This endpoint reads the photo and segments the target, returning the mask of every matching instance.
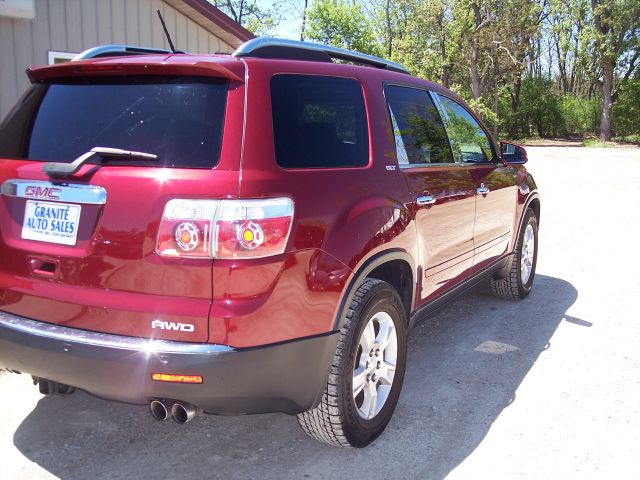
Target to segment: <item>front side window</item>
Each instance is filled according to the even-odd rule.
[[[403,86],[387,85],[385,91],[390,117],[395,139],[398,163],[401,167],[420,166],[432,164],[453,163],[453,157],[444,126],[436,107],[427,91]]]
[[[211,168],[217,164],[220,151],[228,86],[228,81],[190,77],[130,77],[100,77],[58,80],[50,84],[37,84],[28,92],[0,126],[0,157],[56,162],[70,162],[95,147],[106,147],[150,153],[158,156],[157,162],[126,161],[125,165],[141,165],[192,168]],[[121,164],[121,159],[109,159],[110,164]]]
[[[439,99],[446,112],[448,120],[448,128],[450,135],[460,148],[461,157],[463,162],[476,163],[492,162],[494,156],[490,141],[487,135],[478,123],[466,109],[453,100],[445,96],[437,94]]]
[[[364,166],[368,164],[368,132],[363,94],[360,84],[355,79],[319,76],[282,74],[274,76],[271,80],[271,98],[276,162],[283,168],[320,168]]]

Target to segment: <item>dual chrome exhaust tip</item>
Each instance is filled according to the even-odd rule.
[[[163,421],[168,419],[171,417],[177,424],[184,424],[189,422],[203,413],[202,409],[188,403],[175,402],[168,400],[156,399],[150,402],[150,412],[153,418],[159,421]]]

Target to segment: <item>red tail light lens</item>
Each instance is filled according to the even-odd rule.
[[[259,200],[236,200],[222,201],[214,225],[215,245],[214,258],[253,258],[269,256],[283,253],[289,236],[293,215],[293,205],[290,199],[286,198]]]
[[[212,222],[218,207],[219,201],[203,200],[187,200],[175,199],[169,201],[165,206],[156,244],[156,251],[159,255],[173,257],[181,257],[204,258],[211,257],[211,234]]]
[[[293,217],[293,202],[287,198],[240,200],[170,200],[165,207],[159,231],[156,252],[163,256],[204,258],[209,257],[225,259],[244,258],[257,258],[280,254],[284,252],[290,231]]]

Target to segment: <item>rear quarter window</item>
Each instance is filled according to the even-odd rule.
[[[58,80],[54,83],[34,85],[0,126],[0,157],[59,162],[70,162],[95,147],[108,147],[157,154],[158,162],[108,160],[110,164],[140,165],[193,168],[211,168],[217,164],[219,158],[227,94],[227,80],[190,77],[142,77],[99,77],[64,80]]]
[[[327,168],[364,166],[368,164],[368,132],[363,94],[359,82],[354,79],[304,75],[281,74],[273,77],[270,84],[276,162],[283,168]]]

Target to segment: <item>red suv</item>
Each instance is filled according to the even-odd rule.
[[[497,144],[461,98],[436,84],[410,76],[399,64],[348,51],[293,41],[256,38],[229,55],[192,55],[117,46],[96,47],[68,63],[27,70],[33,84],[0,126],[0,368],[32,375],[44,394],[71,393],[76,387],[103,398],[150,406],[153,417],[185,423],[200,413],[233,414],[276,412],[296,414],[304,431],[317,439],[340,446],[366,446],[384,430],[398,401],[406,365],[408,330],[418,319],[478,282],[487,280],[498,297],[521,299],[529,293],[534,279],[540,205],[535,183],[525,169],[526,152],[515,144]]]

